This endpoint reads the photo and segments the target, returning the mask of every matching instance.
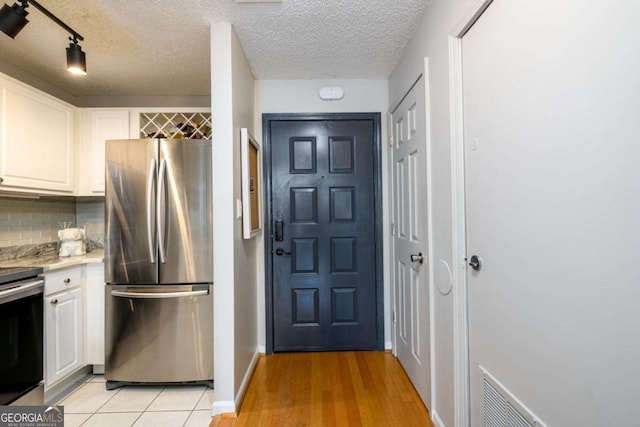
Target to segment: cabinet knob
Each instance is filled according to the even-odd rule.
[[[71,278],[67,278],[62,281],[66,284],[69,284],[71,280],[69,279]]]
[[[4,183],[3,182],[3,178],[1,176],[0,178],[0,184]]]
[[[53,305],[56,305],[58,302],[58,300],[56,299],[53,300],[52,299],[50,303]]]

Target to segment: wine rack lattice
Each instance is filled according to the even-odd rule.
[[[140,113],[140,138],[161,138],[180,139],[184,138],[193,139],[211,139],[212,130],[211,127],[211,113],[165,113],[160,112],[156,113]]]

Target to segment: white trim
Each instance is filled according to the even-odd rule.
[[[460,19],[449,34],[452,37],[456,38],[461,39],[493,1],[494,0],[476,0],[473,4]]]
[[[396,312],[395,277],[395,204],[395,181],[393,165],[393,140],[394,136],[393,125],[393,112],[387,111],[387,132],[389,139],[385,145],[388,151],[387,162],[387,166],[389,174],[388,184],[389,222],[388,232],[389,250],[389,256],[387,259],[387,270],[389,273],[389,280],[390,284],[389,291],[390,302],[389,307],[390,329],[391,333],[390,340],[385,342],[385,349],[391,349],[392,354],[397,358],[397,345],[396,322],[395,320]]]
[[[212,417],[220,414],[233,412],[234,414],[236,411],[236,407],[234,401],[214,401],[211,408],[211,413]]]
[[[262,232],[262,208],[261,204],[262,198],[262,159],[261,146],[246,128],[240,128],[241,160],[241,188],[242,210],[242,227],[244,239],[250,239],[258,235]],[[253,218],[252,217],[250,190],[250,155],[249,144],[254,147],[257,153],[256,159],[257,163],[256,168],[257,177],[256,190],[257,196],[258,228],[254,229],[251,228]]]
[[[429,58],[425,56],[422,76],[424,80],[425,146],[426,176],[427,214],[427,263],[428,271],[427,275],[429,300],[429,333],[430,341],[429,345],[430,355],[430,393],[431,397],[430,406],[430,411],[435,411],[436,405],[436,365],[435,360],[436,348],[435,333],[434,276],[434,259],[433,255],[434,251],[433,236],[433,199],[432,148],[430,110],[431,101],[430,94],[430,77]]]
[[[468,341],[468,315],[466,302],[467,294],[465,254],[466,248],[464,194],[464,156],[462,92],[461,55],[461,38],[449,37],[449,63],[451,136],[452,219],[452,236],[453,254],[452,258],[453,288],[453,315],[454,339],[453,343],[454,365],[454,402],[456,427],[469,427],[469,378]]]
[[[253,356],[234,399],[234,401],[214,401],[211,407],[211,415],[213,416],[225,413],[231,413],[229,412],[237,413],[237,409],[239,409],[254,371],[257,365],[260,355],[263,354],[258,351]]]
[[[260,357],[260,352],[255,352],[248,367],[235,397],[235,407],[239,409],[243,399],[256,366]]]
[[[434,410],[433,411],[431,414],[431,418],[433,423],[436,427],[443,427],[447,426],[445,424],[440,417],[438,413]]]
[[[470,388],[469,355],[468,294],[466,275],[466,223],[465,210],[464,143],[463,87],[462,64],[462,38],[493,0],[477,0],[461,18],[450,33],[448,42],[449,50],[450,113],[452,209],[452,233],[453,255],[452,259],[453,281],[454,357],[454,397],[455,427],[470,427]]]

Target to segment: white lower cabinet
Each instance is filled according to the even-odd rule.
[[[87,264],[47,271],[44,275],[45,289],[44,315],[45,319],[45,388],[50,389],[59,383],[64,385],[64,379],[79,371],[87,365],[93,365],[94,373],[104,373],[104,313],[105,309],[104,280],[104,262],[93,262]]]
[[[84,303],[81,286],[45,296],[45,352],[46,356],[45,365],[45,387],[49,388],[69,374],[73,373],[84,366],[84,332],[83,321],[84,317],[83,308]],[[47,277],[45,274],[45,293]]]
[[[94,365],[94,373],[100,373],[103,369],[105,359],[104,355],[105,341],[105,298],[104,275],[104,263],[94,263],[85,265],[85,274],[84,279],[86,308],[85,337],[85,347],[86,351],[85,358],[85,363],[89,365]]]

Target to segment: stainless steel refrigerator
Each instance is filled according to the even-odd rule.
[[[106,141],[105,250],[105,319],[106,323],[105,374],[108,389],[131,383],[189,383],[200,382],[213,386],[213,287],[211,164],[211,140],[138,139]]]

